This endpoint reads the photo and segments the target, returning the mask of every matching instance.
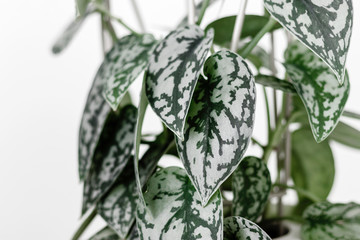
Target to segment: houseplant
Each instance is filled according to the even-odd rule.
[[[102,16],[103,33],[111,36],[113,43],[95,77],[85,108],[79,134],[79,175],[84,184],[83,214],[88,215],[73,238],[78,238],[94,216],[98,213],[109,224],[92,239],[215,239],[267,239],[287,234],[287,223],[282,220],[298,222],[302,226],[301,239],[359,239],[360,224],[359,205],[355,203],[340,204],[326,202],[334,177],[334,160],[328,140],[335,140],[358,148],[359,132],[338,120],[341,115],[358,118],[357,114],[343,111],[349,91],[349,80],[345,70],[345,63],[351,35],[353,10],[351,1],[337,0],[323,2],[313,1],[297,1],[291,4],[284,0],[264,0],[266,11],[263,16],[245,15],[246,0],[242,2],[239,15],[216,19],[204,29],[199,27],[207,8],[213,1],[205,0],[195,7],[189,4],[189,16],[163,39],[156,39],[150,34],[139,34],[110,12],[107,1],[78,1],[77,6],[79,15],[55,44],[53,51],[58,53],[66,46],[88,15],[98,13]],[[267,101],[270,88],[280,93],[282,98],[275,98],[273,106],[266,104],[268,131],[268,143],[264,145],[251,138],[256,100],[255,84],[264,86],[263,93]],[[280,78],[276,77],[273,52],[268,53],[258,45],[260,38],[274,31],[285,31],[293,34],[296,39],[289,38],[289,45],[284,53],[286,74]],[[148,104],[164,123],[164,131],[156,136],[144,136],[140,132]],[[133,106],[127,89],[140,73],[144,72],[139,108]],[[165,153],[174,155],[182,160],[184,168],[160,168],[157,163]],[[290,189],[297,191],[299,202],[294,206],[282,205],[282,196]],[[272,152],[276,152],[278,163],[275,181],[271,180],[267,162]],[[264,150],[262,156],[247,156],[246,151],[250,141]],[[129,30],[130,35],[119,38],[111,26],[115,21]],[[140,157],[139,151],[140,145],[148,147]],[[271,198],[279,199],[275,205]]]

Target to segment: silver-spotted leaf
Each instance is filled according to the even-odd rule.
[[[154,111],[166,125],[171,130],[179,137],[183,139],[183,132],[185,121],[188,111],[195,86],[212,43],[214,31],[210,30],[205,35],[204,31],[198,26],[187,26],[175,30],[165,37],[165,39],[158,44],[150,58],[149,63],[148,74],[146,80],[146,94],[150,104]]]
[[[333,130],[336,126],[343,111],[349,94],[350,86],[347,73],[343,85],[338,83],[334,74],[324,62],[303,45],[298,42],[293,42],[288,48],[285,53],[285,67],[289,76],[293,82],[295,89],[302,100],[305,106],[307,112],[314,137],[317,142],[323,141]]]
[[[112,113],[109,117],[95,151],[93,162],[90,172],[84,183],[83,202],[83,214],[91,206],[97,202],[111,187],[124,169],[127,163],[131,158],[133,149],[135,133],[135,127],[137,116],[137,109],[133,106],[129,105],[120,110],[120,114]]]
[[[117,180],[112,188],[106,196],[105,196],[98,202],[97,207],[98,214],[102,217],[113,230],[115,230],[120,237],[125,238],[127,235],[134,222],[138,200],[138,194],[134,172],[134,162],[130,160],[118,179]],[[155,142],[150,145],[148,149],[140,160],[139,169],[140,180],[143,186],[146,181],[151,175],[155,169],[157,164],[161,157],[165,153],[168,144],[163,144],[164,141],[171,142],[170,138],[164,138],[164,134],[158,136]]]
[[[256,157],[247,157],[242,160],[239,166],[234,172],[232,176],[232,189],[234,194],[234,198],[232,208],[232,216],[240,216],[245,218],[251,221],[256,221],[263,212],[265,208],[271,188],[271,182],[270,173],[264,161]]]
[[[156,41],[152,35],[146,34],[144,35],[129,35],[119,39],[107,55],[105,60],[107,68],[107,73],[104,77],[105,85],[103,92],[103,95],[112,108],[112,109],[117,110],[121,100],[131,84],[145,68],[147,65],[149,57],[156,43]]]
[[[264,230],[262,230],[259,226],[252,222],[244,218],[240,217],[229,217],[224,219],[224,240],[271,240],[271,239]]]
[[[201,200],[186,173],[183,169],[175,167],[170,167],[156,172],[149,180],[147,186],[147,190],[144,195],[147,206],[140,204],[138,206],[136,219],[140,237],[141,240],[167,240],[171,239],[184,240],[199,240],[222,239],[223,231],[223,215],[221,195],[219,191],[215,194],[207,206],[203,207],[201,204]]]
[[[184,141],[177,139],[177,148],[186,170],[189,176],[199,193],[203,204],[206,204],[212,195],[218,188],[231,174],[237,167],[248,145],[252,132],[254,120],[255,102],[256,91],[254,78],[245,61],[238,55],[227,50],[223,50],[213,55],[207,59],[204,68],[204,73],[207,79],[200,77],[198,82],[190,108],[185,127]]]
[[[330,136],[331,139],[350,147],[360,149],[360,131],[342,122],[339,122],[337,126],[334,130]]]
[[[306,222],[302,227],[302,240],[360,240],[360,205],[355,203],[350,203],[346,204],[340,203],[333,204],[328,202],[322,202],[309,206],[304,212],[303,216]]]
[[[345,77],[345,65],[352,32],[353,18],[353,6],[351,0],[298,0],[294,1],[284,0],[264,0],[265,6],[272,16],[278,21],[325,62],[332,70],[335,74],[338,81],[343,84]]]
[[[335,168],[333,155],[329,144],[327,140],[321,143],[316,143],[312,137],[310,129],[305,129],[302,128],[292,133],[292,150],[291,173],[295,186],[308,191],[320,199],[325,201],[332,188],[335,175]]]
[[[89,240],[121,240],[121,238],[117,235],[115,231],[114,231],[110,228],[107,226],[102,229],[90,238]]]
[[[71,22],[57,39],[52,48],[52,53],[57,54],[63,51],[69,44],[80,28],[88,15],[93,12],[93,9],[89,8],[86,12],[75,19]]]

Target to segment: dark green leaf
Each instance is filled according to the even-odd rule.
[[[299,39],[303,43],[317,55],[327,64],[328,64],[335,74],[338,81],[343,84],[345,77],[345,64],[351,38],[353,21],[353,8],[351,0],[328,0],[324,1],[314,0],[299,0],[295,1],[283,0],[264,0],[265,6],[272,16]]]
[[[103,95],[114,111],[117,109],[123,97],[131,84],[145,68],[147,65],[149,57],[156,43],[156,41],[152,35],[147,34],[145,35],[129,35],[119,39],[107,55],[105,61],[104,66],[106,66],[105,73],[103,77],[106,83],[103,91]]]
[[[125,238],[134,222],[138,200],[138,192],[136,186],[134,171],[134,162],[130,160],[112,188],[107,195],[98,202],[97,206],[97,210],[99,214],[107,223],[110,227],[116,231],[119,236]],[[172,140],[172,136],[165,137],[164,134],[159,135],[154,143],[150,144],[149,148],[143,156],[139,164],[140,178],[142,185],[144,185],[155,169],[158,162]]]
[[[149,102],[155,113],[159,116],[169,129],[173,131],[178,136],[183,139],[185,121],[189,108],[191,99],[195,86],[212,43],[213,35],[212,29],[205,35],[202,29],[197,26],[187,26],[178,29],[172,32],[162,41],[158,45],[150,58],[148,71],[148,75],[146,81],[146,92]]]
[[[303,216],[307,223],[302,226],[302,239],[305,240],[360,240],[360,205],[355,203],[342,204],[342,203],[333,204],[328,202],[323,202],[321,203],[313,204],[305,210]]]
[[[271,182],[270,173],[265,162],[258,158],[254,157],[245,157],[241,162],[238,168],[234,172],[232,176],[232,186],[234,197],[232,208],[233,216],[240,216],[245,218],[251,221],[256,221],[263,212],[265,208],[271,188]]]
[[[222,201],[220,192],[217,192],[206,207],[202,207],[200,198],[190,180],[187,176],[184,170],[176,167],[170,167],[156,172],[149,180],[147,186],[147,190],[144,195],[147,206],[139,204],[136,216],[140,239],[145,240],[157,240],[174,239],[178,240],[213,239],[222,239],[223,231],[223,224]]]
[[[218,19],[208,25],[205,30],[213,28],[215,32],[214,41],[215,44],[226,47],[229,47],[232,39],[232,35],[236,18],[236,16],[230,16]],[[244,19],[243,30],[242,28],[241,38],[254,37],[267,23],[269,18],[264,16],[252,15],[246,15]],[[271,31],[281,28],[281,24],[276,24]]]
[[[348,76],[347,73],[343,85],[339,85],[334,74],[325,63],[302,44],[298,42],[293,42],[288,48],[285,53],[285,58],[286,62],[284,65],[288,74],[291,79],[298,94],[302,100],[307,111],[314,136],[317,142],[323,142],[336,126],[342,114],[346,102],[348,98],[350,86]]]
[[[268,69],[271,70],[270,57],[270,56],[264,49],[259,46],[255,46],[251,52],[246,58],[249,61],[256,67],[258,71],[263,67]],[[238,51],[238,54],[240,54],[246,45]]]
[[[115,231],[114,231],[110,228],[108,226],[104,228],[91,237],[89,240],[121,240],[121,238],[117,235]]]
[[[83,203],[83,214],[91,206],[95,204],[110,188],[123,171],[128,161],[130,160],[133,149],[135,133],[135,127],[137,116],[137,109],[133,106],[129,105],[121,109],[120,114],[112,113],[106,123],[105,127],[95,151],[93,163],[89,174],[84,184]]]
[[[176,141],[180,156],[187,172],[199,193],[203,203],[205,205],[212,195],[218,188],[231,174],[237,167],[248,145],[253,129],[256,91],[254,78],[245,61],[238,55],[227,50],[223,50],[213,55],[207,59],[204,68],[204,73],[208,80],[200,77],[196,88],[185,127],[184,142],[178,138]]]
[[[339,123],[330,136],[330,138],[334,140],[347,146],[355,148],[360,149],[360,131],[342,122],[339,122]]]
[[[296,93],[296,91],[293,85],[293,84],[288,81],[282,80],[277,78],[273,76],[265,75],[257,75],[255,78],[255,82],[262,85],[266,87],[270,87],[277,90],[280,90],[287,93],[292,93],[292,94]]]
[[[332,187],[334,179],[335,171],[334,160],[332,152],[328,142],[316,143],[313,138],[309,129],[299,129],[292,134],[292,156],[291,173],[295,186],[306,190],[321,199],[326,200],[327,197]]]
[[[264,230],[262,230],[259,226],[252,222],[244,218],[240,217],[229,217],[224,219],[224,240],[271,240],[271,239]]]

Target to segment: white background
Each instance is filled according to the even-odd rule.
[[[0,27],[0,184],[0,239],[69,239],[77,226],[80,214],[82,188],[77,176],[77,137],[80,120],[88,91],[94,75],[102,60],[99,19],[96,15],[89,17],[69,47],[59,56],[52,55],[50,51],[53,42],[75,14],[74,0],[61,0],[9,1],[1,0]],[[336,180],[329,200],[342,202],[355,201],[360,202],[360,152],[332,142],[336,162]],[[161,37],[174,28],[186,11],[186,1],[138,0],[148,30]],[[360,78],[359,56],[360,28],[360,1],[353,1],[355,12],[352,42],[347,62],[352,88],[346,109],[360,112],[359,104]],[[113,3],[113,13],[123,19],[137,30],[138,25],[128,0],[118,0]],[[265,143],[265,112],[261,93],[258,98],[255,136]],[[235,14],[239,5],[237,1],[228,0],[219,16]],[[150,114],[145,127],[145,132],[158,131],[160,124],[154,115]],[[261,0],[250,0],[247,13],[262,13]],[[207,13],[204,24],[217,17],[219,4],[215,4]],[[102,226],[103,222],[98,218],[88,232],[84,235],[84,239]],[[278,33],[276,37],[280,52],[284,45],[284,34]],[[137,100],[140,84],[138,80],[131,90]],[[259,155],[258,149],[254,148],[247,152]],[[119,34],[127,34],[121,27],[117,27]],[[359,129],[360,123],[353,120],[353,125]],[[276,58],[281,60],[281,51]]]

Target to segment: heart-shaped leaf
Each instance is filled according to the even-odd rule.
[[[229,16],[215,20],[206,27],[205,31],[212,28],[215,32],[214,41],[215,44],[226,47],[229,47],[231,42],[236,18],[238,16]],[[255,15],[245,15],[244,22],[241,34],[242,39],[249,37],[253,37],[265,26],[268,21],[268,17]],[[281,28],[281,24],[277,24],[269,31],[273,31],[279,28]]]
[[[125,238],[133,224],[135,219],[136,209],[138,201],[138,193],[134,173],[134,162],[130,160],[112,188],[107,195],[98,202],[97,206],[97,210],[99,214],[108,224],[113,230],[115,230],[120,237]],[[143,186],[146,181],[151,175],[161,157],[166,151],[168,144],[165,144],[172,141],[168,138],[170,137],[164,138],[163,134],[158,137],[156,141],[149,146],[149,148],[143,156],[139,165],[140,179]]]
[[[133,149],[135,133],[135,127],[137,116],[137,109],[133,106],[129,105],[121,109],[120,115],[114,113],[109,116],[95,152],[92,167],[88,176],[84,184],[83,201],[83,214],[91,206],[97,202],[110,188],[124,169],[128,161],[130,160]]]
[[[169,129],[173,131],[178,137],[183,138],[183,131],[186,117],[195,86],[212,43],[213,35],[213,31],[209,30],[205,36],[203,30],[197,26],[187,26],[178,29],[170,33],[164,40],[159,43],[150,58],[149,63],[148,74],[146,80],[146,92],[149,102],[155,113],[159,116]]]
[[[137,216],[136,216],[140,239],[145,240],[162,240],[169,239],[190,240],[201,239],[205,240],[212,239],[222,239],[223,231],[223,220],[222,201],[220,192],[217,192],[206,207],[202,207],[200,198],[184,170],[176,167],[170,167],[156,172],[149,180],[147,186],[147,190],[144,195],[147,205],[146,207],[141,204],[138,205]]]
[[[264,0],[265,6],[272,16],[278,21],[325,62],[332,70],[335,74],[338,81],[343,84],[345,77],[345,65],[352,32],[353,18],[353,8],[351,0],[328,0],[324,1],[312,0],[299,0],[295,1],[281,0]]]
[[[323,202],[321,203],[313,204],[306,209],[303,216],[306,222],[302,227],[302,239],[307,240],[360,240],[360,205],[355,203],[342,204],[342,203],[333,204],[328,202]]]
[[[309,192],[321,199],[325,201],[332,187],[335,174],[334,158],[328,142],[316,143],[313,138],[309,129],[300,129],[292,133],[292,148],[291,175],[296,186]]]
[[[231,174],[237,167],[248,145],[252,132],[254,120],[255,102],[256,91],[254,78],[245,61],[238,55],[229,51],[223,50],[208,58],[204,67],[204,73],[207,78],[207,80],[200,76],[193,98],[187,119],[185,128],[184,141],[177,139],[177,143],[178,151],[187,172],[190,178],[199,192],[204,205],[207,203],[211,196],[218,188]]]
[[[345,104],[348,98],[350,86],[348,76],[347,73],[343,85],[339,85],[333,72],[319,58],[299,42],[293,42],[288,48],[285,53],[285,67],[289,76],[293,82],[295,89],[302,100],[306,108],[313,133],[316,141],[319,142],[323,141],[332,131],[335,128],[344,109]]]
[[[245,218],[251,221],[256,221],[263,212],[265,208],[271,188],[271,182],[270,173],[265,162],[260,159],[256,157],[247,157],[242,160],[239,166],[234,172],[232,176],[232,189],[234,194],[234,198],[233,202],[232,209],[233,216],[240,216]]]
[[[339,122],[337,126],[334,130],[330,136],[331,139],[350,147],[360,149],[360,131],[342,122]]]
[[[259,226],[252,222],[244,218],[240,217],[229,217],[224,219],[224,240],[271,240],[271,239],[264,230],[262,230]]]
[[[117,42],[106,56],[106,70],[104,70],[105,74],[103,75],[105,83],[103,94],[107,102],[109,103],[113,110],[117,109],[123,97],[131,84],[145,68],[147,65],[149,57],[156,43],[156,41],[152,35],[147,34],[145,35],[128,35],[118,40]]]
[[[89,240],[121,240],[121,238],[117,235],[115,231],[110,228],[111,227],[106,226],[90,238]]]

